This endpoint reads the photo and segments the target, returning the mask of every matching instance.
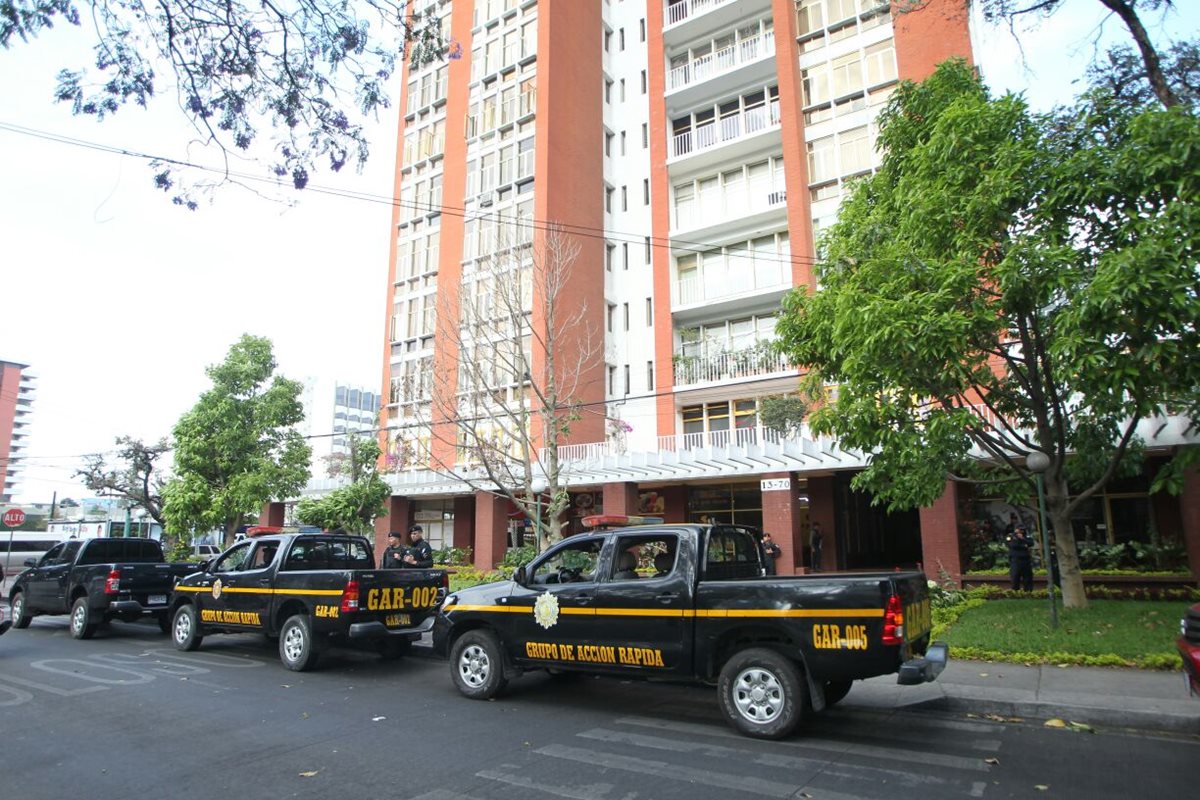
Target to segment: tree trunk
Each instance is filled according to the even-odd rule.
[[[1088,607],[1070,516],[1066,509],[1069,490],[1063,477],[1048,473],[1045,487],[1047,511],[1057,553],[1057,565],[1060,577],[1063,603],[1064,608],[1084,608]],[[1045,558],[1049,563],[1049,554],[1045,554]]]
[[[1137,14],[1132,2],[1128,0],[1100,0],[1101,3],[1119,17],[1129,30],[1141,54],[1147,77],[1152,89],[1164,108],[1170,108],[1178,103],[1178,99],[1171,90],[1162,69],[1159,56]]]

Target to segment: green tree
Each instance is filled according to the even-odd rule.
[[[223,153],[227,164],[267,148],[269,171],[302,190],[320,162],[335,172],[353,160],[360,166],[369,156],[362,120],[389,106],[394,89],[388,85],[406,48],[416,64],[450,54],[438,19],[413,13],[405,0],[313,0],[301,3],[247,3],[236,0],[160,0],[154,4],[63,0],[0,0],[0,47],[8,48],[46,34],[57,22],[91,26],[95,41],[95,78],[79,67],[60,70],[55,100],[70,103],[75,113],[103,119],[130,104],[146,107],[165,89],[173,89],[178,105],[197,131],[198,141]],[[154,163],[156,185],[181,206],[197,207],[191,192],[177,186],[179,174],[176,163]],[[271,134],[266,144],[260,134],[264,127]],[[227,167],[222,179],[232,179]]]
[[[795,364],[807,366],[810,391],[837,384],[836,398],[813,412],[811,426],[874,455],[855,483],[892,508],[919,507],[939,497],[948,478],[994,481],[998,490],[1031,497],[1034,485],[1024,457],[1037,450],[1051,459],[1045,474],[1048,510],[1058,549],[1065,603],[1072,607],[1086,606],[1070,519],[1073,510],[1121,471],[1137,467],[1137,424],[1168,411],[1199,419],[1200,348],[1197,264],[1200,260],[1200,123],[1182,107],[1136,111],[1098,91],[1056,117],[1031,115],[1019,96],[991,99],[975,73],[963,62],[947,62],[924,84],[903,83],[880,118],[881,169],[856,184],[826,238],[816,293],[798,290],[787,297],[779,328],[782,347]]]
[[[376,440],[362,436],[352,436],[349,440],[349,452],[341,457],[330,457],[331,473],[348,478],[350,482],[320,498],[302,498],[297,507],[297,518],[301,523],[321,526],[325,530],[341,528],[353,533],[368,534],[373,530],[373,520],[387,512],[385,502],[391,493],[391,486],[380,477],[378,466],[382,450]]]
[[[115,464],[110,464],[103,454],[93,454],[85,457],[85,467],[74,472],[74,477],[81,478],[87,488],[103,495],[121,498],[130,507],[144,509],[158,524],[165,524],[162,509],[162,492],[165,480],[159,468],[159,460],[172,450],[169,441],[164,438],[153,444],[145,444],[140,440],[125,436],[116,438],[117,450],[114,458]]]
[[[270,340],[245,334],[230,350],[224,362],[205,370],[213,385],[175,425],[175,476],[164,489],[164,514],[169,530],[175,534],[223,528],[225,544],[231,544],[235,531],[271,499],[296,495],[308,480],[311,449],[293,426],[303,419],[299,383],[273,374],[276,368]]]

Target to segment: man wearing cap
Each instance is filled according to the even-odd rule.
[[[404,557],[404,566],[411,568],[433,568],[433,555],[431,546],[423,538],[423,529],[421,525],[415,524],[409,528],[409,534],[412,545],[408,548]]]
[[[383,551],[380,564],[380,569],[399,569],[407,566],[404,560],[407,553],[407,548],[402,545],[402,534],[398,531],[391,531],[388,535],[388,547]]]
[[[1023,590],[1028,592],[1032,592],[1032,561],[1031,550],[1033,543],[1024,525],[1017,524],[1012,534],[1007,537],[1009,559],[1011,587],[1013,591]]]

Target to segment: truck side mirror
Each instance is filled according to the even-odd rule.
[[[527,584],[527,575],[525,566],[519,566],[514,572],[513,577],[513,581],[519,585],[524,586]]]
[[[24,566],[32,568],[37,566],[36,559],[28,558],[23,561]]]

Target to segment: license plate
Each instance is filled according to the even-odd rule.
[[[148,605],[165,605],[167,601],[166,595],[162,594],[148,595]]]
[[[385,625],[388,627],[406,627],[411,625],[411,616],[408,614],[390,614],[385,616]]]

